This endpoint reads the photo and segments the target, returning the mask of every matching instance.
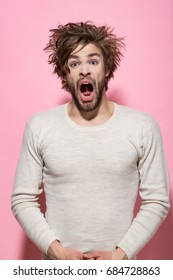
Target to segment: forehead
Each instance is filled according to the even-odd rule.
[[[70,55],[69,58],[74,56],[83,57],[87,57],[92,54],[98,55],[98,56],[102,57],[102,51],[94,44],[90,43],[83,47],[83,45],[78,45],[75,49]]]

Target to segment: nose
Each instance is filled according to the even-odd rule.
[[[81,65],[79,75],[84,77],[88,77],[86,76],[90,75],[90,71],[89,70],[88,65]]]

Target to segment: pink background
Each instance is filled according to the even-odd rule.
[[[153,115],[158,122],[162,132],[165,151],[169,169],[171,185],[171,196],[173,192],[173,183],[172,179],[173,173],[172,165],[173,147],[173,129],[172,125],[173,117],[173,80],[172,76],[173,66],[173,2],[169,0],[154,0],[150,1],[138,0],[117,0],[97,1],[89,0],[84,2],[77,0],[70,1],[46,0],[28,1],[18,0],[12,1],[6,0],[1,2],[0,15],[1,43],[0,60],[1,74],[0,93],[0,130],[1,134],[0,141],[0,177],[1,181],[0,192],[0,259],[35,259],[40,258],[39,252],[33,244],[28,241],[12,214],[10,208],[10,198],[13,184],[13,180],[24,128],[27,119],[35,112],[50,108],[67,101],[70,96],[61,90],[60,81],[51,73],[52,69],[47,63],[47,55],[42,50],[48,41],[49,29],[53,28],[60,24],[64,24],[70,21],[83,21],[90,20],[97,24],[107,24],[115,28],[115,32],[121,36],[126,36],[126,49],[121,66],[109,86],[108,96],[113,100],[125,105],[145,111]],[[142,251],[139,255],[139,259],[173,259],[173,208],[169,214],[156,235]]]

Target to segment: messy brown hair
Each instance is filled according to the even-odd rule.
[[[68,59],[70,55],[76,48],[79,44],[83,47],[90,43],[94,44],[102,51],[104,62],[105,68],[105,72],[110,72],[106,78],[106,83],[105,88],[107,89],[108,82],[113,76],[114,71],[116,70],[119,65],[122,56],[122,52],[121,50],[124,46],[124,38],[117,37],[113,32],[111,28],[106,26],[102,26],[98,27],[89,22],[81,22],[79,23],[69,23],[65,25],[59,25],[58,28],[50,30],[51,34],[49,42],[43,50],[51,52],[49,56],[48,62],[53,65],[53,73],[56,73],[62,82],[62,88],[69,90],[66,81],[66,74],[69,70],[67,65]]]

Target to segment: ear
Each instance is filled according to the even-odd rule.
[[[67,73],[64,71],[62,80],[65,82],[66,82],[67,78]]]
[[[105,69],[105,77],[107,78],[109,76],[110,72],[110,70]]]
[[[109,71],[108,74],[107,72],[105,77],[108,78],[108,77],[110,73]]]

